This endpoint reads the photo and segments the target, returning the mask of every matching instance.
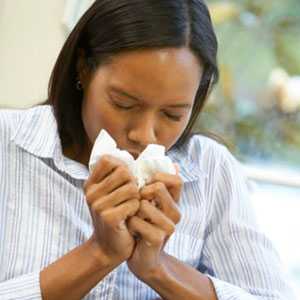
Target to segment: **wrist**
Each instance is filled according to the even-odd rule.
[[[95,262],[100,265],[98,266],[101,268],[106,267],[104,268],[109,268],[111,269],[116,267],[122,263],[125,259],[120,258],[113,255],[109,253],[102,247],[99,244],[93,235],[87,241],[86,243],[91,253],[91,255],[95,258]]]
[[[159,294],[162,298],[167,299],[217,299],[213,283],[209,278],[190,266],[186,265],[172,256],[164,253],[162,262],[160,267],[150,274],[151,275],[146,283]]]
[[[163,252],[161,254],[160,262],[156,267],[151,270],[148,270],[146,274],[143,274],[143,276],[138,276],[140,277],[139,279],[143,281],[149,285],[153,287],[165,280],[169,277],[168,268],[167,270],[166,264],[167,254]]]

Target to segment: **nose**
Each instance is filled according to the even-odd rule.
[[[145,148],[148,144],[152,144],[157,143],[155,118],[148,116],[148,117],[144,115],[143,116],[139,116],[138,120],[135,120],[134,124],[132,126],[129,130],[128,134],[128,138],[132,143],[137,144],[142,148]]]

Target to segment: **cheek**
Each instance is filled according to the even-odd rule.
[[[189,118],[183,122],[178,124],[178,125],[167,128],[164,129],[166,130],[160,130],[161,134],[160,139],[161,139],[161,143],[165,145],[167,150],[168,149],[171,148],[177,141],[180,137],[184,131],[188,123],[189,119]]]
[[[82,109],[82,119],[85,131],[90,141],[92,141],[94,138],[97,126],[95,120],[97,120],[96,116],[96,112],[98,112],[94,109],[92,104],[89,104],[87,99],[85,99],[83,100]]]
[[[177,141],[181,136],[185,130],[187,126],[189,123],[191,116],[192,116],[191,112],[191,110],[185,119],[179,127],[177,134],[177,136],[173,144],[172,145],[176,143]]]
[[[99,103],[91,100],[93,99],[88,99],[83,101],[82,112],[82,118],[86,133],[90,141],[93,143],[97,137],[101,129],[107,130],[111,135],[115,135],[117,131],[120,131],[120,126],[122,123],[119,116],[103,101]]]

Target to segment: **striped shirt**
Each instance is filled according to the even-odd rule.
[[[83,184],[89,175],[88,169],[82,164],[64,156],[52,108],[48,105],[41,105],[23,110],[10,109],[0,110],[0,253],[0,299],[42,300],[40,285],[40,271],[50,264],[87,240],[93,232],[92,221],[83,191]],[[257,226],[244,175],[239,164],[225,147],[210,139],[196,134],[184,145],[179,148],[173,148],[166,154],[180,166],[180,175],[184,183],[179,206],[182,216],[181,220],[165,248],[166,252],[203,273],[211,279],[214,285],[218,299],[223,300],[285,299],[290,300],[295,299],[292,293],[279,257],[270,241]],[[127,299],[154,299],[160,296],[156,292],[135,277],[129,270],[125,262],[120,265],[93,288],[84,298],[89,300],[96,299],[108,300]]]

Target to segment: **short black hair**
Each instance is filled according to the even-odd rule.
[[[213,85],[217,82],[219,75],[217,63],[217,52],[218,46],[209,11],[204,1],[199,0],[96,0],[81,18],[66,40],[56,62],[50,78],[48,89],[48,100],[43,103],[52,105],[57,122],[59,134],[63,148],[75,145],[83,152],[86,142],[86,136],[81,115],[83,92],[75,88],[78,76],[77,65],[80,49],[84,50],[87,66],[94,71],[102,64],[106,63],[113,56],[122,52],[143,49],[172,48],[188,47],[198,58],[203,67],[203,72],[188,125],[174,146],[179,146],[186,142],[191,134],[192,129]]]

